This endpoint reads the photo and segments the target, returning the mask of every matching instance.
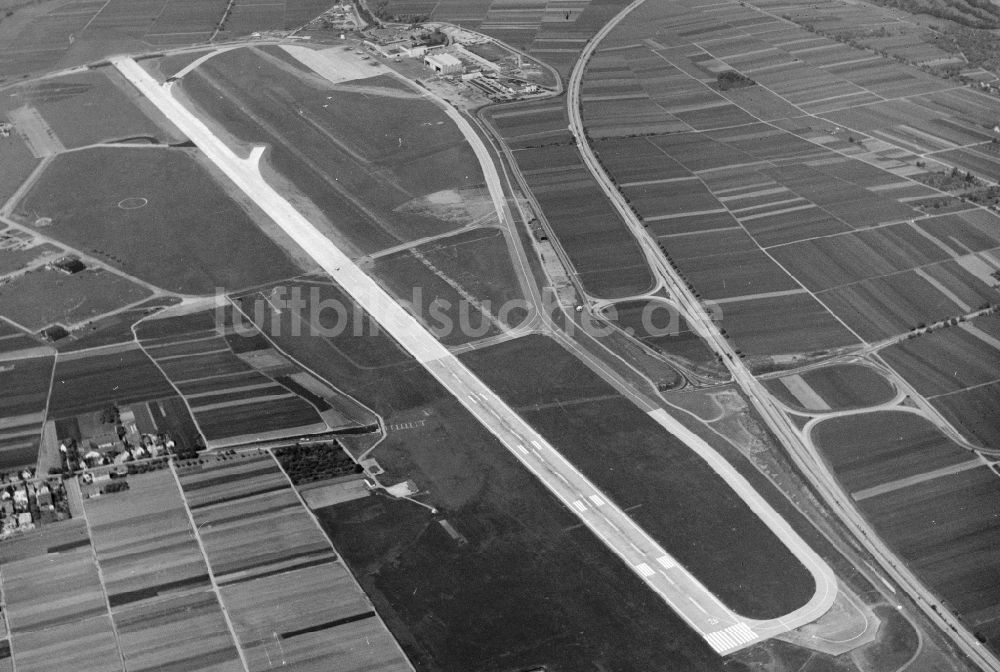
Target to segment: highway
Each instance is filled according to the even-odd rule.
[[[170,84],[161,85],[131,58],[112,58],[113,65],[155,106],[159,109],[242,191],[266,213],[419,362],[532,473],[651,588],[661,596],[718,654],[728,653],[814,620],[828,609],[837,594],[834,574],[748,485],[741,497],[757,497],[751,507],[785,540],[813,574],[817,584],[816,595],[807,605],[784,617],[766,621],[751,621],[733,613],[524,421],[429,333],[426,329],[265,180],[258,167],[264,148],[255,148],[247,159],[239,157],[196,116],[173,96]],[[706,449],[724,463],[709,447],[661,411],[652,417],[701,452]],[[475,147],[481,141],[471,130],[470,142],[483,164],[489,185],[500,187],[499,177],[484,147]],[[507,206],[502,200],[495,200],[498,210]]]
[[[820,494],[825,502],[895,581],[915,600],[925,614],[938,624],[960,649],[985,670],[1000,672],[1000,660],[986,649],[962,623],[945,610],[936,608],[940,602],[893,552],[869,525],[854,506],[852,501],[825,467],[816,447],[804,438],[739,356],[704,307],[677,272],[668,264],[657,243],[628,205],[600,164],[585,135],[582,114],[581,89],[587,62],[600,43],[617,24],[646,0],[635,0],[598,31],[586,45],[571,74],[567,89],[567,108],[572,132],[585,163],[609,199],[640,243],[651,267],[663,280],[671,296],[696,330],[723,359],[733,376],[770,429],[786,448],[793,461]]]

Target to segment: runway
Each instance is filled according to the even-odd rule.
[[[256,148],[247,159],[239,157],[196,116],[173,96],[170,84],[161,85],[131,58],[112,58],[113,65],[205,154],[234,184],[250,198],[302,248],[455,397],[488,430],[565,505],[720,654],[732,652],[815,619],[829,608],[837,591],[832,571],[793,533],[808,553],[805,564],[817,580],[817,596],[805,607],[784,618],[762,621],[747,620],[732,612],[660,546],[457,359],[409,313],[315,227],[262,177],[258,164],[264,149]],[[788,525],[753,492],[764,509],[753,508],[774,529],[776,521]],[[660,416],[656,418],[667,428],[679,423]],[[494,170],[486,179],[501,187]],[[678,434],[675,426],[671,431],[690,444],[691,436]],[[470,140],[477,154],[487,151]],[[488,154],[480,158],[493,167]],[[499,209],[504,201],[495,200]]]

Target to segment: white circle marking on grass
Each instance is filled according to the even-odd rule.
[[[130,197],[123,199],[117,203],[117,207],[118,207],[124,210],[132,210],[139,209],[146,206],[148,203],[148,199],[141,197]]]

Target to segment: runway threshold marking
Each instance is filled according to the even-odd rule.
[[[649,565],[645,563],[640,563],[634,567],[639,571],[642,576],[647,577],[653,576],[655,573],[653,569]]]
[[[721,630],[706,634],[705,638],[717,653],[728,651],[758,639],[757,633],[752,630],[746,623],[741,622]]]
[[[526,448],[521,444],[517,444],[517,448],[520,452],[524,454],[528,454],[528,452]]]
[[[594,495],[590,495],[589,499],[590,499],[592,503],[596,506],[602,506],[605,504],[604,500],[600,497],[595,494]]]
[[[673,559],[666,555],[657,558],[657,562],[662,565],[666,569],[671,569],[677,566],[677,563]]]
[[[573,506],[581,513],[588,511],[586,506],[581,500],[577,500],[573,502]]]

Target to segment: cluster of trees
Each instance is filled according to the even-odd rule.
[[[346,475],[361,473],[363,469],[343,449],[336,441],[312,444],[301,444],[277,449],[273,452],[295,485]]]
[[[754,80],[734,70],[729,70],[722,71],[717,74],[717,84],[720,90],[725,91],[731,89],[747,87],[757,85]]]
[[[352,0],[361,19],[370,26],[377,26],[382,25],[377,17],[383,16],[387,12],[388,0],[378,0],[373,3],[374,11],[370,11],[363,0]]]
[[[925,14],[974,28],[990,30],[1000,28],[1000,7],[993,4],[988,0],[949,0],[945,2],[941,0],[876,0],[875,4],[899,9],[914,14]]]
[[[127,480],[122,479],[116,480],[110,482],[101,489],[102,494],[112,494],[118,492],[129,491],[130,486]]]

